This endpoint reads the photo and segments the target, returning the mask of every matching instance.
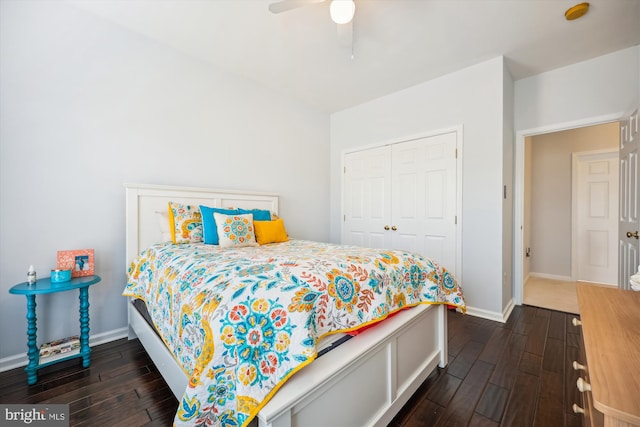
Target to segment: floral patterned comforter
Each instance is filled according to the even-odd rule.
[[[431,260],[408,252],[372,249],[296,240],[283,243],[233,249],[201,244],[156,244],[142,252],[130,267],[124,295],[144,299],[157,330],[190,379],[175,418],[177,426],[246,426],[277,390],[289,377],[316,358],[316,344],[320,338],[331,333],[349,331],[380,320],[404,307],[425,303],[443,303],[465,309],[462,290],[452,275]]]

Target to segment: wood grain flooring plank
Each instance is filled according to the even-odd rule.
[[[160,390],[154,401],[147,406],[147,412],[153,421],[168,421],[165,425],[172,425],[172,423],[178,410],[179,404],[178,400],[172,395],[170,395],[170,390]]]
[[[540,376],[540,372],[542,368],[543,361],[543,357],[535,354],[524,351],[518,367],[518,371],[527,373],[536,376]]]
[[[552,311],[548,309],[544,308],[537,308],[536,311],[536,317],[541,317],[547,319],[547,320],[550,319]]]
[[[551,371],[543,370],[540,380],[540,392],[538,398],[534,420],[534,426],[539,427],[558,426],[562,425],[564,417],[563,392],[563,380],[561,375]]]
[[[144,412],[145,418],[144,423],[151,420],[144,408],[140,408],[137,404],[138,400],[137,396],[133,390],[121,391],[121,393],[110,398],[76,412],[70,412],[70,424],[74,426],[106,426],[121,422],[132,417],[139,417],[140,412]]]
[[[506,406],[510,394],[510,390],[505,388],[499,387],[493,384],[488,384],[485,389],[476,408],[476,413],[481,415],[495,422],[500,422]]]
[[[510,329],[500,328],[495,328],[490,339],[488,341],[478,359],[488,363],[497,364],[504,351],[504,350],[508,343],[511,333],[512,333]]]
[[[402,426],[404,422],[410,418],[412,412],[422,400],[427,399],[427,394],[432,388],[436,387],[435,383],[443,376],[446,375],[446,368],[442,368],[436,367],[423,383],[419,387],[414,394],[393,419],[389,425],[389,427],[395,427]]]
[[[448,342],[449,343],[448,352],[449,357],[456,357],[459,353],[464,347],[468,341],[472,339],[471,334],[467,330],[463,330],[451,337]]]
[[[549,371],[554,372],[558,374],[562,374],[564,370],[568,365],[566,363],[566,359],[564,351],[565,347],[565,343],[560,340],[552,338],[548,338],[546,344],[544,355],[543,369]]]
[[[522,427],[532,425],[534,415],[536,406],[536,400],[539,390],[539,378],[524,372],[520,372],[513,387],[509,400],[507,404],[501,426],[510,427]]]
[[[463,426],[467,424],[475,412],[475,408],[488,381],[495,366],[478,360],[472,367],[468,374],[447,406],[436,426]]]
[[[406,420],[402,425],[404,427],[420,427],[436,425],[441,416],[445,408],[427,399],[424,399],[419,403],[411,413],[411,417]]]
[[[509,342],[492,375],[490,382],[501,387],[511,389],[516,379],[520,360],[524,351],[527,339],[526,336],[514,333],[509,337]]]
[[[462,379],[465,377],[477,359],[479,354],[481,353],[485,346],[483,343],[473,340],[469,340],[454,360],[449,366],[447,370],[448,374],[455,376]]]
[[[502,328],[512,330],[519,321],[522,314],[523,308],[523,306],[515,306],[506,322],[502,325],[501,326]]]
[[[563,313],[556,311],[552,311],[549,324],[549,330],[548,337],[564,341],[565,339],[567,321],[566,320],[567,315]]]
[[[544,353],[544,349],[548,330],[549,318],[546,317],[536,316],[536,319],[528,333],[528,338],[524,351],[542,356]]]
[[[474,413],[468,425],[468,427],[499,427],[499,423],[496,422],[481,415],[477,413]]]
[[[430,390],[426,395],[426,398],[442,406],[447,406],[454,395],[457,391],[462,381],[461,379],[447,373],[438,380],[435,387]]]

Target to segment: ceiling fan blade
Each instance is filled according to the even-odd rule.
[[[277,2],[269,4],[269,10],[273,13],[279,13],[291,10],[300,7],[305,6],[310,4],[323,2],[326,0],[284,0]]]

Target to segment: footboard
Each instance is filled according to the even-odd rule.
[[[323,356],[292,377],[274,396],[258,415],[260,427],[359,426],[386,426],[438,364],[446,366],[446,306],[423,305],[400,313],[396,316],[346,342],[336,349]]]
[[[386,426],[438,364],[443,368],[447,362],[447,340],[446,305],[422,305],[412,309],[403,311],[373,328],[369,329],[322,356],[293,376],[282,386],[262,409],[250,425],[263,427],[358,426]],[[136,309],[129,303],[130,338],[138,337],[178,399],[186,388],[188,379],[168,350]]]

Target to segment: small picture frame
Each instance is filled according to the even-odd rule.
[[[94,275],[94,249],[85,249],[81,250],[75,250],[57,251],[57,269],[72,269],[72,277],[80,277]]]

